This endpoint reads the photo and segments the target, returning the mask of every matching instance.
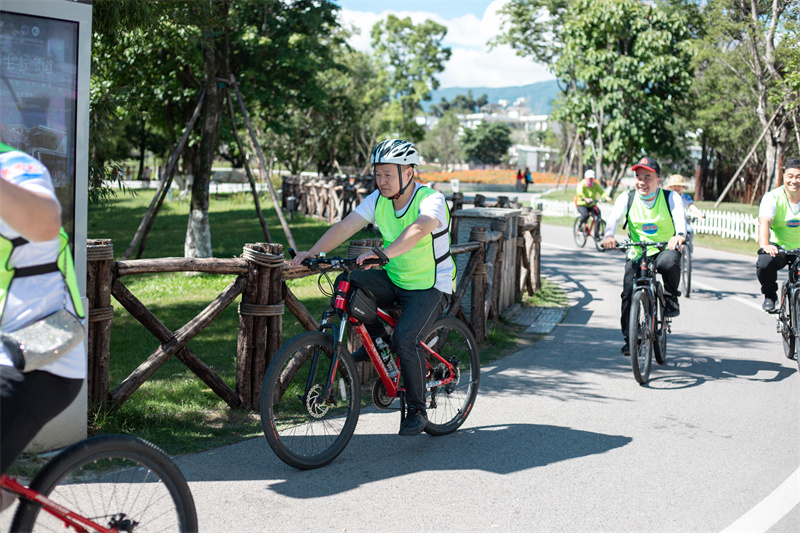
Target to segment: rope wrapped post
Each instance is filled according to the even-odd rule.
[[[89,302],[88,317],[88,336],[87,340],[88,356],[87,386],[90,405],[100,410],[107,404],[109,391],[110,340],[111,328],[114,312],[111,300],[112,269],[114,265],[112,240],[107,239],[88,239],[87,244],[87,276],[86,291]]]
[[[516,246],[516,250],[517,260],[515,264],[514,275],[514,300],[518,302],[522,299],[524,281],[523,274],[524,264],[528,264],[525,258],[526,250],[524,232],[524,216],[518,219]]]
[[[539,291],[541,287],[541,226],[542,214],[541,210],[536,210],[533,215],[534,221],[534,228],[531,233],[532,233],[534,246],[533,247],[533,257],[532,261],[533,265],[533,277],[532,282],[534,292]]]
[[[236,374],[236,382],[237,392],[243,408],[251,410],[258,409],[261,383],[269,360],[281,345],[281,328],[283,309],[281,275],[283,262],[282,245],[258,243],[245,245],[242,257],[248,261],[247,284],[239,306],[240,322],[237,353]]]
[[[485,243],[487,242],[488,236],[486,228],[480,227],[476,227],[471,229],[469,241],[473,242],[477,242],[481,243],[481,247],[473,253],[478,255],[477,263],[472,274],[472,283],[471,306],[470,321],[477,340],[481,341],[486,339],[486,315],[485,308],[486,276],[488,271],[485,262]]]

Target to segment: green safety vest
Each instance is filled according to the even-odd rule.
[[[384,267],[391,281],[397,286],[407,290],[421,290],[433,288],[436,282],[438,264],[446,260],[453,261],[450,252],[450,236],[449,232],[450,214],[448,209],[447,214],[447,226],[440,232],[426,235],[409,251],[398,257],[394,258]],[[375,219],[384,241],[384,247],[387,247],[398,238],[401,233],[418,218],[421,201],[436,192],[431,189],[423,186],[416,190],[403,216],[397,216],[392,200],[379,195],[375,210]],[[448,252],[439,257],[435,257],[435,243],[438,239],[446,239]],[[455,279],[455,265],[452,278]]]
[[[20,268],[14,268],[9,265],[12,252],[18,247],[29,243],[25,239],[20,237],[12,240],[0,235],[0,317],[2,317],[8,292],[12,282],[16,278],[45,274],[51,272],[60,271],[64,278],[76,312],[79,317],[83,318],[84,314],[72,257],[68,244],[68,236],[62,227],[59,233],[60,245],[59,253],[55,262],[51,263]]]
[[[782,186],[769,192],[776,199],[776,212],[771,227],[775,237],[775,242],[782,247],[788,249],[800,248],[800,214],[793,213],[787,196]]]
[[[657,192],[657,197],[653,208],[648,208],[635,191],[628,191],[628,195],[632,193],[635,197],[627,214],[628,227],[631,240],[635,242],[658,242],[667,241],[675,235],[675,227],[667,200],[667,192],[659,188]],[[637,260],[641,255],[641,250],[637,248],[631,248],[628,253],[628,259]],[[648,257],[659,252],[656,248],[648,248],[647,253]]]

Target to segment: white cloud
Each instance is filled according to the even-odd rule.
[[[452,48],[452,56],[445,69],[438,77],[442,88],[453,87],[498,87],[522,85],[554,79],[545,66],[519,56],[508,46],[498,46],[491,50],[487,44],[501,29],[501,20],[497,10],[508,0],[495,0],[487,8],[481,20],[471,14],[447,20],[434,13],[422,11],[385,11],[381,14],[343,9],[341,13],[342,21],[347,25],[355,26],[361,30],[361,34],[352,37],[349,42],[354,48],[364,51],[372,50],[370,32],[373,25],[391,13],[401,18],[410,17],[415,24],[430,19],[447,27],[448,31],[443,44]]]

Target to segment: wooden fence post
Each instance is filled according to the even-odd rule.
[[[469,241],[473,242],[477,242],[481,243],[481,247],[473,253],[478,255],[477,263],[472,275],[471,314],[470,319],[477,341],[485,340],[486,336],[486,319],[485,300],[487,267],[485,263],[486,243],[488,236],[486,228],[479,227],[475,227],[471,229]]]
[[[533,256],[532,260],[533,272],[533,278],[532,280],[534,293],[541,289],[541,228],[542,212],[538,210],[534,212],[534,222],[535,228],[532,232],[534,246],[533,247]]]
[[[87,341],[88,357],[87,387],[90,406],[101,410],[107,403],[109,392],[110,336],[114,311],[111,302],[111,291],[113,260],[113,245],[110,239],[88,239],[87,244],[87,276],[86,291],[89,302],[88,317],[88,337]]]
[[[284,307],[282,297],[283,293],[281,276],[283,263],[282,244],[245,244],[242,257],[249,262],[248,281],[239,306],[240,323],[237,356],[236,373],[237,392],[243,408],[253,410],[258,409],[261,384],[268,362],[279,348],[282,340],[281,324]]]

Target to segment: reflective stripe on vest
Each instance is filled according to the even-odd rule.
[[[51,272],[60,271],[63,276],[72,300],[76,313],[80,318],[84,318],[84,313],[75,272],[74,265],[68,243],[68,236],[62,227],[59,233],[60,247],[56,262],[17,269],[9,265],[13,250],[28,243],[25,239],[19,238],[12,240],[0,235],[0,317],[2,317],[8,292],[15,277],[24,277],[43,274]]]
[[[675,235],[675,227],[667,201],[666,191],[659,188],[654,208],[648,208],[637,194],[627,215],[631,240],[635,242],[660,242],[667,241]],[[631,248],[628,253],[628,258],[633,261],[641,257],[641,250],[637,248]],[[648,248],[647,256],[658,254],[657,248]],[[628,194],[636,194],[635,191],[629,191]]]
[[[776,212],[771,227],[775,237],[775,242],[782,247],[788,249],[792,249],[800,247],[800,214],[793,213],[787,196],[782,186],[769,192],[776,199]]]
[[[397,286],[407,290],[421,290],[433,288],[436,283],[438,263],[445,261],[452,261],[449,251],[450,243],[449,227],[450,217],[448,210],[447,215],[447,228],[440,232],[426,235],[409,251],[398,257],[392,259],[384,268],[391,281]],[[404,230],[418,218],[421,201],[436,192],[427,187],[423,186],[416,190],[405,212],[401,217],[397,215],[392,201],[382,196],[378,197],[375,210],[375,219],[383,238],[385,248],[395,241]],[[447,245],[447,252],[438,258],[434,257],[435,253],[434,241],[438,239],[446,239]]]

